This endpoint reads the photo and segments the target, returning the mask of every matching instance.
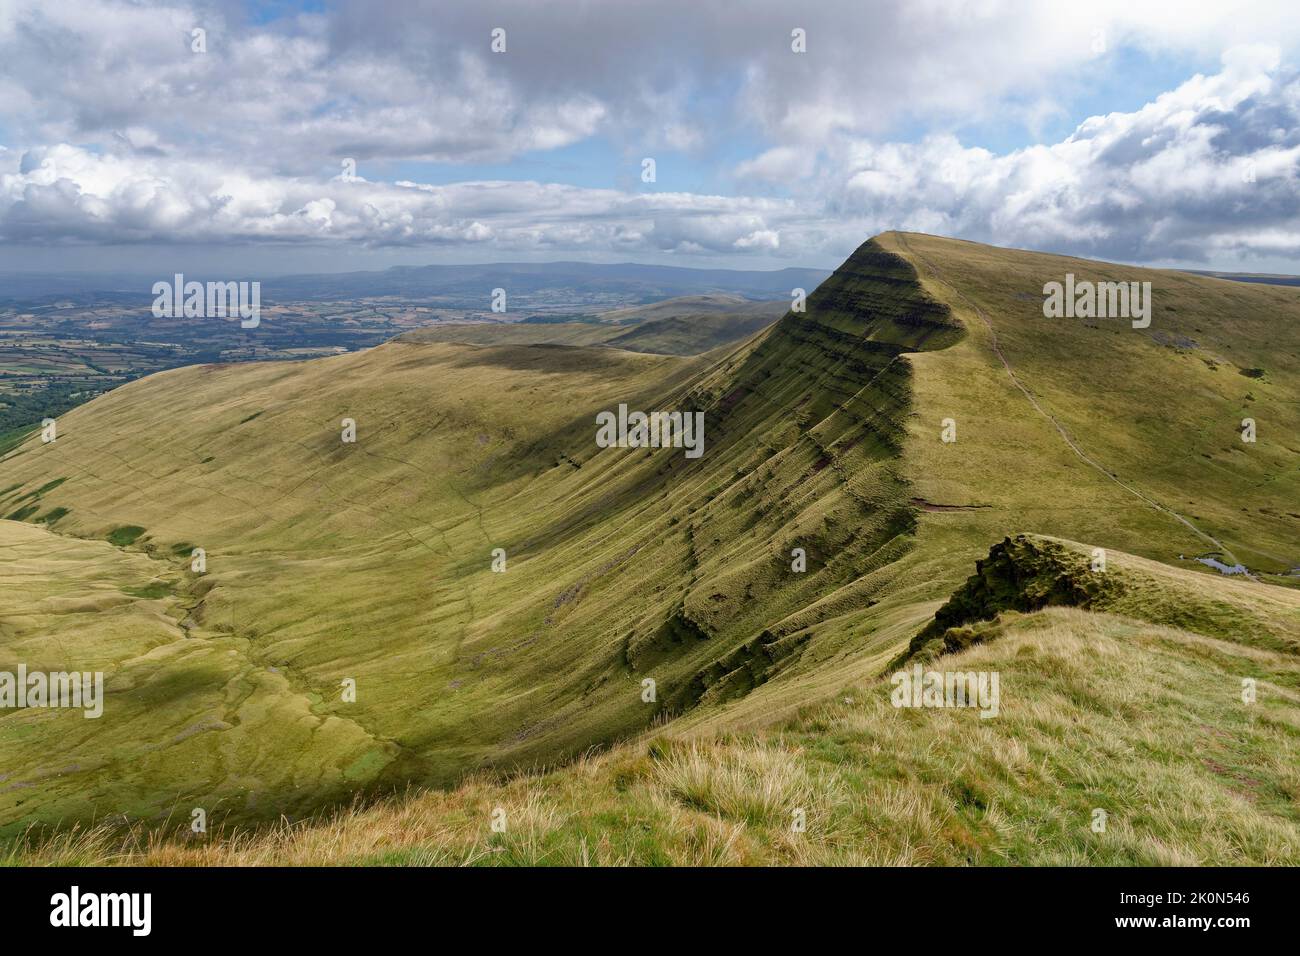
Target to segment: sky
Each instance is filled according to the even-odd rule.
[[[0,0],[0,271],[227,271],[240,276],[458,262],[581,260],[750,269],[836,266],[876,232],[901,229],[1136,264],[1264,272],[1300,272],[1300,11],[1292,0],[1277,3],[1031,2],[684,0],[494,0],[392,3],[154,3],[147,0]]]

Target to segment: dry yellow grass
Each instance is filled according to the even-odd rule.
[[[1293,656],[1101,614],[1055,609],[1004,620],[1002,637],[941,661],[945,670],[997,670],[1002,682],[1001,713],[985,721],[971,710],[895,709],[884,680],[847,688],[835,700],[763,733],[644,738],[550,771],[504,779],[477,776],[450,791],[418,791],[310,821],[244,832],[172,837],[138,831],[126,837],[107,828],[61,835],[13,855],[11,862],[171,865],[872,865],[997,864],[1294,865],[1300,862],[1300,663]],[[1246,705],[1240,698],[1241,674],[1258,680],[1258,701]],[[1109,814],[1104,834],[1090,827],[1097,807]],[[505,832],[492,832],[493,813],[503,814]],[[796,810],[804,811],[805,828],[793,827]]]

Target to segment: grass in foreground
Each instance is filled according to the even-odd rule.
[[[176,839],[95,827],[13,847],[1,859],[10,864],[281,865],[673,865],[821,864],[980,865],[1294,865],[1300,862],[1300,695],[1294,690],[1300,667],[1294,656],[1104,614],[1057,608],[1029,615],[1004,614],[996,639],[938,661],[938,669],[1000,672],[1001,714],[982,720],[976,710],[895,709],[885,680],[845,690],[833,703],[808,709],[783,726],[755,734],[689,739],[659,737],[631,743],[558,769],[506,780],[472,779],[454,790],[418,792],[312,821],[259,830]],[[1240,687],[1247,676],[1257,680],[1257,702],[1243,704]],[[1105,833],[1092,830],[1097,808],[1108,815]],[[504,811],[505,833],[490,828],[495,811]],[[807,822],[803,833],[791,827],[799,809]]]

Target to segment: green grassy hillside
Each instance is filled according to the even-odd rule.
[[[412,335],[365,352],[302,363],[191,367],[136,381],[62,417],[54,444],[32,437],[0,458],[0,527],[24,555],[0,561],[0,670],[24,661],[107,671],[106,715],[85,733],[79,713],[0,712],[0,826],[82,821],[118,814],[149,823],[195,805],[242,822],[303,812],[351,793],[417,784],[452,785],[470,771],[528,769],[654,729],[703,740],[795,719],[802,708],[873,680],[913,642],[995,541],[1025,531],[1103,547],[1131,581],[1128,603],[1098,604],[1100,634],[1119,646],[1151,587],[1173,606],[1202,583],[1240,596],[1191,616],[1154,621],[1196,641],[1240,638],[1239,610],[1274,602],[1268,641],[1249,645],[1283,676],[1295,651],[1294,577],[1300,454],[1296,449],[1298,290],[1099,264],[913,235],[885,234],[863,246],[793,314],[739,344],[696,356],[638,354],[621,348],[436,342]],[[1067,273],[1153,281],[1152,328],[1132,330],[1126,322],[1043,319],[1041,287]],[[595,414],[618,407],[704,411],[706,450],[596,448]],[[113,595],[112,611],[132,638],[108,641],[85,616],[32,608],[63,593],[82,603]],[[1256,581],[1228,581],[1192,559],[1212,552],[1249,567]],[[1259,422],[1255,445],[1236,438],[1248,413]],[[207,550],[207,573],[189,571],[192,548]],[[356,443],[340,441],[343,418],[356,420]],[[941,441],[944,419],[955,420],[957,441]],[[356,702],[343,700],[342,681],[356,681]],[[496,548],[506,552],[505,573],[491,570]],[[1185,583],[1165,590],[1165,572]]]
[[[480,774],[449,791],[417,791],[292,825],[181,836],[100,826],[18,844],[10,852],[9,863],[205,865],[742,865],[746,864],[881,865],[1295,865],[1300,862],[1300,663],[1294,654],[1106,612],[1050,605],[1027,614],[1005,611],[979,629],[981,638],[928,664],[949,671],[998,673],[1001,691],[997,719],[982,719],[976,710],[897,708],[887,678],[844,684],[832,698],[751,732],[685,733],[671,726],[563,767],[502,779]],[[1245,581],[1215,580],[1118,554],[1108,573],[1118,589],[1145,588],[1149,598],[1190,588],[1208,603],[1240,606],[1240,623],[1268,626],[1300,614],[1300,593]],[[1021,537],[1012,559],[1028,580],[1052,562],[1073,563],[1090,551],[1072,542]],[[1256,696],[1247,704],[1241,694],[1244,679],[1255,681]],[[1162,615],[1157,603],[1134,605]]]
[[[1022,515],[1035,508],[1035,518],[1010,525],[1020,530],[1048,531],[1166,561],[1219,552],[1277,583],[1295,583],[1300,535],[1300,402],[1300,298],[1294,288],[1249,285],[1185,274],[1002,249],[920,235],[890,233],[880,240],[916,263],[926,290],[950,307],[970,333],[968,340],[941,355],[915,356],[920,390],[916,406],[928,431],[936,417],[956,417],[960,441],[951,447],[919,441],[914,476],[921,497],[935,502],[987,504]],[[1151,327],[1140,330],[1118,319],[1044,319],[1043,283],[1062,280],[1070,272],[1080,279],[1152,282]],[[1257,442],[1241,441],[1243,418],[1257,421]],[[978,523],[970,514],[943,516],[948,525]],[[957,449],[964,468],[957,471],[943,467]]]
[[[786,302],[750,301],[729,295],[679,297],[647,306],[611,311],[583,322],[442,323],[403,334],[403,340],[416,343],[445,342],[490,345],[522,345],[545,344],[582,346],[603,345],[631,351],[688,356],[700,354],[744,339],[777,321],[785,311]]]
[[[605,311],[598,316],[601,322],[632,326],[668,320],[690,319],[704,316],[744,318],[766,317],[773,321],[782,317],[789,301],[753,300],[730,294],[715,293],[674,297],[643,305]]]

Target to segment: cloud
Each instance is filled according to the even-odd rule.
[[[1139,261],[1205,261],[1212,253],[1296,255],[1295,237],[1300,231],[1300,77],[1280,71],[1276,49],[1250,46],[1226,53],[1221,73],[1195,77],[1135,112],[1092,117],[1061,143],[1034,146],[1002,155],[962,146],[951,136],[934,136],[917,143],[878,143],[849,139],[830,147],[823,158],[826,206],[840,216],[1002,244]]]
[[[733,248],[740,250],[758,249],[775,250],[780,247],[780,236],[778,231],[767,229],[760,229],[752,232],[735,240],[732,244]]]
[[[495,162],[604,135],[633,149],[706,150],[721,135],[758,134],[780,147],[815,145],[831,135],[885,135],[899,119],[958,122],[1020,110],[1029,122],[1052,112],[1051,81],[1109,69],[1105,53],[1124,43],[1155,51],[1204,52],[1263,36],[1280,45],[1300,43],[1300,21],[1281,0],[1241,6],[1098,0],[1077,6],[996,0],[899,3],[833,0],[794,9],[785,0],[749,0],[742,11],[685,0],[640,4],[495,0],[489,5],[445,0],[343,2],[323,13],[246,20],[235,5],[197,1],[8,0],[0,8],[0,115],[17,143],[96,142],[101,148],[226,158],[296,175],[337,168],[341,158],[380,161]],[[797,154],[777,151],[754,161],[798,171]],[[793,53],[789,34],[795,26],[807,31],[807,53]],[[492,29],[507,30],[506,53],[491,52]],[[192,30],[205,29],[206,53],[193,52]]]
[[[753,180],[780,183],[807,178],[814,170],[816,165],[816,150],[800,146],[783,146],[769,149],[753,159],[743,161],[737,166],[735,171],[737,178],[743,181]]]
[[[303,15],[266,26],[233,21],[222,5],[153,4],[90,0],[52,4],[11,0],[0,13],[0,111],[12,133],[31,143],[100,141],[106,147],[132,153],[147,149],[171,155],[237,156],[241,163],[297,172],[333,167],[344,157],[468,162],[498,161],[523,152],[558,148],[591,136],[605,118],[606,106],[577,87],[542,96],[518,85],[487,49],[486,32],[474,39],[444,36],[406,59],[392,55],[407,33],[426,32],[438,21],[434,11],[407,10],[405,21],[390,16],[391,42],[383,46],[361,46],[359,33],[324,15]],[[203,52],[194,50],[193,30],[204,30]]]
[[[0,196],[0,242],[34,244],[180,243],[473,248],[485,258],[518,254],[697,255],[834,264],[872,233],[891,228],[913,229],[998,243],[1136,261],[1183,261],[1297,254],[1300,84],[1281,51],[1300,42],[1300,21],[1272,2],[1224,10],[1208,5],[1100,2],[1079,8],[1013,2],[882,4],[831,1],[803,11],[772,0],[755,0],[740,18],[688,0],[645,5],[496,2],[489,13],[479,4],[349,4],[262,23],[227,5],[80,0],[56,5],[10,0],[0,7]],[[963,145],[944,125],[1019,109],[1028,120],[1052,114],[1057,80],[1112,67],[1106,57],[1122,44],[1151,52],[1204,51],[1263,34],[1272,44],[1231,46],[1218,72],[1193,78],[1136,110],[1091,117],[1063,140],[1001,153]],[[640,157],[654,148],[725,153],[733,142],[758,143],[751,157],[726,161],[741,196],[679,191],[638,191],[475,177],[475,167],[599,138]],[[466,182],[433,186],[397,164],[414,161],[463,164]],[[901,116],[920,121],[918,139],[891,138]],[[490,30],[507,29],[507,53],[490,52]],[[790,51],[792,27],[807,30],[808,53]],[[191,30],[205,28],[208,53],[193,53]]]
[[[254,175],[215,163],[104,155],[67,144],[1,156],[0,242],[318,242],[386,246],[491,243],[495,251],[557,249],[584,250],[621,249],[726,251],[778,247],[776,232],[766,228],[767,219],[790,214],[790,202],[677,193],[636,193],[532,182],[502,181],[433,185],[402,181],[393,184],[337,177],[328,180]]]

